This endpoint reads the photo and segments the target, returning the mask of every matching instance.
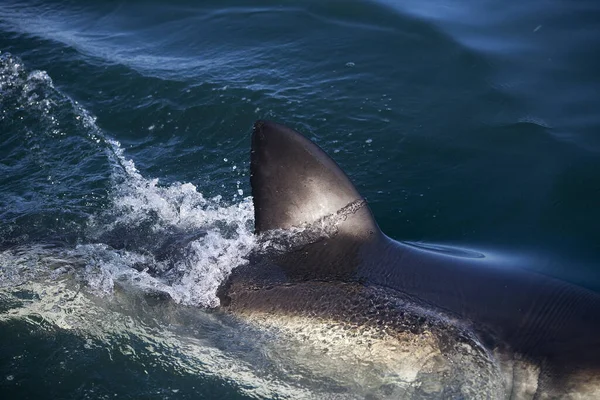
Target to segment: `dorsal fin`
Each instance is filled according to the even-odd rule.
[[[312,223],[335,213],[352,204],[365,203],[344,220],[339,232],[358,237],[368,236],[379,230],[368,207],[359,193],[346,175],[334,161],[319,147],[296,131],[283,125],[268,121],[256,121],[252,137],[251,162],[251,182],[255,213],[255,229],[257,233],[275,229],[287,229]]]

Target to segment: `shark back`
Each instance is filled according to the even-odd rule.
[[[600,398],[600,296],[596,293],[550,278],[524,270],[489,264],[485,257],[452,254],[394,241],[380,231],[366,202],[339,166],[318,146],[292,129],[270,121],[258,121],[253,129],[251,157],[251,182],[255,211],[255,231],[264,242],[283,240],[283,247],[255,255],[248,265],[236,269],[218,293],[222,304],[230,309],[259,311],[268,314],[306,315],[351,320],[356,313],[368,314],[360,318],[361,324],[372,327],[398,325],[400,331],[420,331],[423,323],[437,333],[438,342],[445,342],[443,331],[467,332],[456,337],[468,337],[471,331],[477,338],[471,343],[481,343],[502,368],[507,386],[512,387],[510,398],[537,398],[544,395],[588,393],[581,398]],[[401,308],[428,310],[411,314]],[[413,320],[404,326],[397,319]],[[393,312],[383,312],[392,303]],[[389,302],[390,298],[399,299],[400,303]]]

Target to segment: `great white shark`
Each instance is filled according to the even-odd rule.
[[[376,382],[370,398],[563,399],[600,399],[600,295],[580,287],[524,269],[495,266],[475,255],[393,241],[380,230],[366,201],[336,163],[318,146],[293,129],[270,121],[257,121],[253,127],[251,153],[251,183],[255,214],[255,231],[265,250],[254,255],[248,263],[235,269],[218,290],[221,309],[237,318],[277,330],[281,335],[295,339],[299,346],[286,351],[309,354],[303,360],[307,371],[338,376],[340,380]],[[321,361],[312,363],[305,360],[320,357]]]

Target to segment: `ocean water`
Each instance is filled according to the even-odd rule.
[[[234,268],[244,263],[256,244],[253,234],[253,209],[248,174],[251,125],[256,119],[272,119],[298,129],[317,143],[340,164],[368,200],[382,230],[394,239],[477,251],[487,257],[600,291],[600,4],[595,1],[534,0],[436,1],[349,0],[343,1],[23,1],[3,0],[0,8],[0,392],[5,399],[205,398],[210,399],[275,398],[353,398],[347,389],[278,367],[265,337],[219,315],[215,290]]]

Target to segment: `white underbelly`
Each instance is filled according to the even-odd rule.
[[[434,330],[420,333],[402,332],[387,333],[378,327],[358,327],[338,321],[315,317],[285,315],[252,311],[238,314],[245,322],[263,331],[266,336],[264,352],[273,363],[293,374],[325,383],[329,382],[354,393],[359,397],[402,399],[410,398],[429,399],[452,398],[481,399],[503,399],[507,397],[506,383],[497,364],[488,352],[476,341],[459,341],[449,342],[440,339]]]

